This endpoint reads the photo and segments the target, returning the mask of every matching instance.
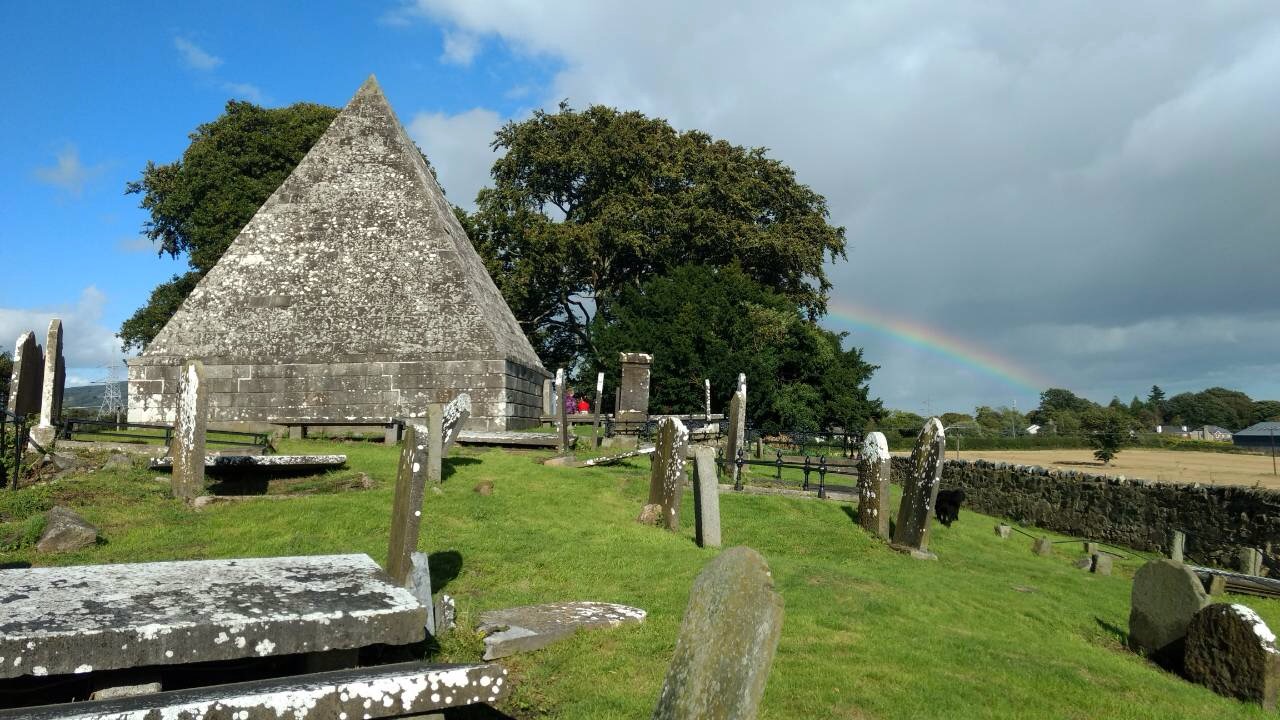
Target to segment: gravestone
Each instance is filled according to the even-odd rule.
[[[20,336],[15,345],[7,406],[9,412],[21,418],[40,412],[40,399],[44,362],[41,348],[36,342],[34,332],[27,331]]]
[[[1148,562],[1138,570],[1134,577],[1131,594],[1131,610],[1129,620],[1129,644],[1132,649],[1143,653],[1160,665],[1171,670],[1179,670],[1183,662],[1184,640],[1192,617],[1210,603],[1200,580],[1190,568],[1173,560],[1160,559]]]
[[[737,389],[745,393],[747,386],[746,376],[745,373],[739,373],[737,381]]]
[[[1109,554],[1098,552],[1091,556],[1092,562],[1090,570],[1096,574],[1108,576],[1112,574],[1113,560]]]
[[[35,548],[40,552],[62,552],[78,550],[96,543],[98,536],[98,529],[72,510],[62,506],[55,506],[46,513],[46,525]]]
[[[926,422],[919,435],[911,456],[909,475],[904,479],[901,501],[892,543],[904,550],[916,550],[927,552],[932,518],[945,454],[945,434],[942,424],[935,416]]]
[[[1243,547],[1238,550],[1238,560],[1241,572],[1246,575],[1257,576],[1261,575],[1262,569],[1262,553],[1255,548]]]
[[[437,636],[437,622],[431,582],[428,555],[422,552],[415,551],[410,554],[409,573],[405,586],[427,610],[426,631],[433,636]]]
[[[198,360],[190,360],[184,366],[172,442],[172,493],[176,498],[193,499],[203,493],[206,461],[205,451],[208,392],[203,364]]]
[[[62,386],[65,381],[65,366],[63,360],[62,322],[55,318],[49,324],[45,349],[39,425],[31,429],[31,438],[42,447],[50,448],[56,437],[57,431],[55,424],[60,421],[61,410]]]
[[[1054,547],[1052,542],[1046,537],[1039,537],[1034,540],[1032,549],[1035,554],[1042,556],[1049,556],[1053,554]]]
[[[406,586],[412,569],[412,554],[416,551],[420,532],[422,511],[427,474],[424,467],[428,455],[427,440],[418,426],[410,425],[406,429],[397,474],[393,501],[387,570],[393,581],[400,586]]]
[[[660,514],[660,524],[668,530],[679,532],[679,510],[683,491],[684,469],[688,437],[688,430],[678,418],[664,417],[659,423],[655,440],[655,450],[651,457],[651,474],[648,504],[658,506]]]
[[[556,394],[555,381],[550,378],[543,379],[543,404],[542,411],[543,415],[548,416],[555,414],[555,406],[554,408]]]
[[[1001,523],[995,526],[995,534],[1002,539],[1008,539],[1011,535],[1011,526]]]
[[[1188,625],[1185,643],[1184,665],[1187,678],[1222,695],[1260,704],[1264,710],[1273,711],[1277,708],[1277,692],[1280,688],[1280,656],[1275,645],[1275,636],[1264,621],[1251,609],[1243,605],[1219,603],[1209,605],[1195,614]]]
[[[735,547],[726,550],[705,566],[693,583],[674,651],[653,715],[654,720],[751,720],[756,717],[780,634],[784,611],[782,597],[774,591],[770,570],[763,557],[748,547]]]
[[[621,378],[618,405],[615,414],[615,420],[624,424],[620,429],[624,432],[634,433],[639,432],[640,426],[648,420],[648,407],[650,388],[651,369],[653,358],[652,354],[633,352],[620,352]]]
[[[443,409],[441,419],[442,443],[441,458],[447,455],[456,441],[471,414],[471,399],[469,394],[461,393],[446,405]]]
[[[601,420],[603,416],[603,410],[604,372],[598,372],[596,382],[596,387],[593,426],[593,447],[599,447],[600,443],[600,436]]]
[[[485,650],[483,658],[489,660],[506,657],[516,653],[533,651],[570,636],[580,630],[604,629],[643,623],[647,614],[644,610],[619,604],[585,601],[576,601],[527,606],[481,612],[477,631],[484,635]]]
[[[559,368],[556,374],[557,396],[557,415],[559,419],[558,428],[558,451],[562,454],[568,453],[570,447],[569,443],[570,427],[567,415],[568,411],[566,403],[567,399],[566,372],[564,368]]]
[[[1185,534],[1180,531],[1173,531],[1171,536],[1170,559],[1180,562],[1184,562],[1185,540]]]
[[[728,436],[725,454],[725,465],[724,470],[736,488],[739,483],[739,469],[737,463],[738,451],[745,453],[745,430],[746,396],[745,389],[740,388],[731,396],[728,423]]]
[[[891,458],[885,436],[880,432],[872,432],[867,434],[860,452],[858,471],[859,475],[858,487],[859,495],[858,520],[861,527],[868,532],[885,539],[889,539],[890,490]]]
[[[704,379],[704,393],[705,415],[705,419],[709,422],[711,415],[711,384],[709,379]]]
[[[716,475],[714,447],[699,446],[694,449],[696,480],[694,487],[695,525],[695,540],[700,547],[721,547],[721,538],[718,481]]]

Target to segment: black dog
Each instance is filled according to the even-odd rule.
[[[963,488],[953,490],[942,490],[938,492],[935,505],[935,516],[939,522],[948,527],[954,522],[958,520],[960,508],[966,497]]]

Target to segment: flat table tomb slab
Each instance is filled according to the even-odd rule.
[[[244,468],[253,467],[276,468],[313,468],[336,467],[346,464],[347,456],[343,454],[293,455],[259,455],[236,454],[232,455],[205,455],[205,468]],[[157,470],[173,468],[173,459],[170,455],[150,460],[149,467]]]

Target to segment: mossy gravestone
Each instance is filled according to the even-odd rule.
[[[866,437],[861,450],[858,469],[859,475],[859,503],[858,520],[861,527],[868,532],[887,539],[889,535],[889,501],[891,460],[885,436],[879,432],[871,432]]]
[[[1144,654],[1166,669],[1179,670],[1183,663],[1184,642],[1188,627],[1194,615],[1210,603],[1198,577],[1185,565],[1169,559],[1160,559],[1149,562],[1138,570],[1133,581],[1129,622],[1129,643],[1131,648]]]
[[[735,547],[726,550],[705,566],[693,583],[674,652],[653,716],[654,720],[750,720],[756,716],[779,638],[783,616],[783,600],[773,589],[771,573],[763,557],[748,547]]]
[[[941,422],[936,418],[930,418],[921,430],[911,456],[910,473],[903,483],[903,491],[892,543],[901,549],[927,551],[933,514],[938,490],[945,450],[945,434]]]
[[[203,493],[205,477],[206,424],[208,411],[207,390],[203,364],[198,359],[186,362],[182,373],[179,399],[172,443],[173,470],[172,493],[176,498],[192,499]]]
[[[387,566],[387,572],[397,585],[406,586],[412,570],[412,555],[417,548],[420,533],[422,512],[427,472],[424,467],[427,457],[426,437],[422,437],[418,428],[411,424],[405,430],[394,492]]]
[[[1251,609],[1242,605],[1218,603],[1209,605],[1195,614],[1188,627],[1185,642],[1185,673],[1187,678],[1226,696],[1260,703],[1265,710],[1275,710],[1277,705],[1277,691],[1280,684],[1280,657],[1275,646],[1275,636],[1262,619]]]
[[[658,426],[655,442],[655,450],[652,456],[650,491],[648,505],[658,507],[660,520],[658,524],[670,531],[678,532],[680,528],[679,517],[680,504],[683,493],[684,469],[688,439],[688,431],[680,419],[668,417],[662,419]]]

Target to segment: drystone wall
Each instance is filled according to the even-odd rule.
[[[1240,546],[1262,549],[1266,563],[1272,564],[1272,545],[1280,553],[1280,492],[1246,487],[1152,482],[1138,479],[1121,479],[1084,473],[1058,471],[1040,467],[978,461],[948,460],[943,467],[942,488],[962,488],[966,493],[965,507],[974,511],[1088,539],[1167,555],[1173,530],[1186,533],[1185,557],[1189,562],[1224,567],[1235,567]],[[909,458],[893,457],[893,476],[895,483],[907,475]],[[1280,567],[1273,566],[1273,576]]]

